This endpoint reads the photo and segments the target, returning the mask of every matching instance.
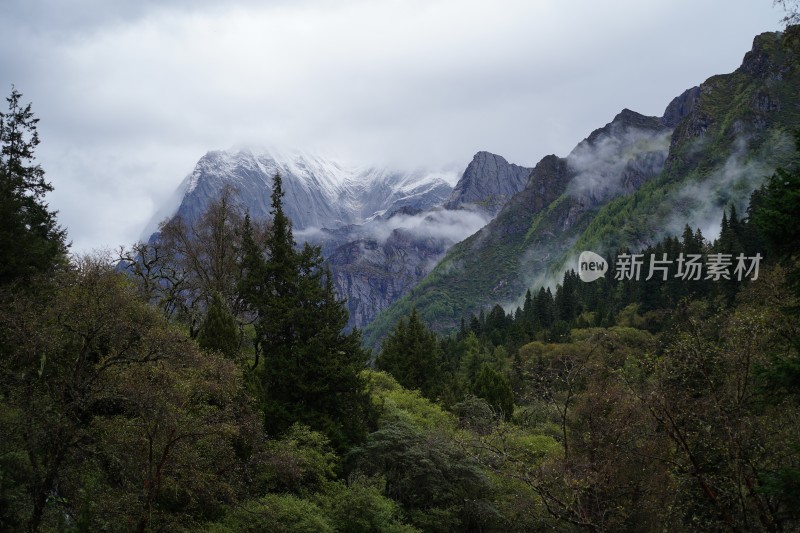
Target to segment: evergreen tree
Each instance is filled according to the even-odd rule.
[[[573,323],[579,312],[576,292],[577,288],[578,280],[577,274],[573,270],[569,270],[564,273],[562,285],[558,286],[554,300],[555,316],[557,320],[561,320],[569,324]]]
[[[492,309],[486,318],[485,333],[488,339],[495,347],[505,343],[507,335],[507,330],[510,325],[510,321],[502,307],[497,303]]]
[[[473,314],[472,314],[470,319],[469,332],[471,332],[478,336],[481,334],[481,324],[479,318]]]
[[[488,355],[482,348],[481,344],[477,336],[472,333],[470,333],[464,343],[464,354],[460,363],[459,376],[459,387],[462,392],[469,392],[483,364],[491,362]]]
[[[0,113],[0,285],[19,279],[25,279],[35,274],[49,271],[55,266],[64,261],[67,249],[65,230],[59,227],[56,220],[56,212],[50,211],[44,197],[53,187],[45,180],[43,168],[34,162],[34,151],[39,142],[37,127],[38,119],[34,117],[30,104],[24,105],[20,103],[21,94],[13,88],[8,100],[8,113]]]
[[[342,448],[363,438],[371,418],[371,408],[361,373],[369,356],[360,346],[360,333],[356,330],[346,335],[342,333],[347,321],[347,312],[342,302],[336,296],[330,274],[323,266],[319,248],[307,245],[300,251],[295,250],[290,220],[283,211],[282,200],[284,194],[280,174],[275,175],[272,194],[272,231],[262,252],[252,238],[249,219],[245,220],[242,264],[244,274],[239,286],[241,296],[255,315],[256,347],[263,359],[257,369],[260,379],[261,397],[266,429],[270,434],[280,433],[296,422],[304,423],[314,429],[326,432],[336,446]]]
[[[554,301],[552,293],[549,288],[545,289],[543,286],[534,298],[533,304],[534,312],[534,318],[536,327],[545,329],[551,327],[554,319]]]
[[[427,328],[419,318],[415,308],[408,319],[401,319],[394,330],[383,342],[381,352],[376,361],[376,365],[379,369],[389,372],[402,385],[407,388],[420,390],[422,394],[430,398],[435,398],[443,392],[441,380],[442,354],[436,335]]]
[[[771,248],[772,252],[784,259],[800,254],[800,204],[800,172],[796,169],[779,168],[760,190],[759,206],[754,214],[755,221]],[[800,152],[800,130],[794,134],[798,152]]]
[[[239,347],[239,333],[236,319],[226,306],[219,294],[215,293],[199,332],[197,339],[199,346],[204,349],[219,352],[229,358],[233,358],[237,355]]]
[[[473,392],[476,396],[484,399],[494,408],[500,410],[506,420],[510,420],[513,414],[514,402],[513,392],[510,384],[508,380],[488,364],[484,363],[481,367],[475,378],[473,386]]]

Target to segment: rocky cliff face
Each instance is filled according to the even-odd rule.
[[[700,93],[700,86],[695,86],[685,91],[680,95],[673,99],[667,107],[661,119],[662,124],[670,128],[674,128],[689,114],[693,111]]]
[[[444,205],[448,209],[456,209],[469,205],[485,211],[494,216],[512,196],[524,188],[532,169],[509,163],[502,157],[482,150],[476,154],[470,163],[450,196]]]
[[[321,245],[339,294],[346,297],[350,318],[347,326],[365,328],[378,313],[404,295],[429,273],[449,248],[477,231],[490,220],[485,212],[471,209],[448,210],[440,208],[424,211],[409,207],[405,207],[361,225],[326,231],[316,237],[316,243]]]
[[[371,322],[375,316],[409,291],[431,270],[453,242],[431,237],[425,238],[403,229],[396,229],[383,241],[370,238],[349,242],[337,248],[327,259],[339,294],[347,295],[347,305],[350,316],[349,326],[363,328]]]
[[[468,166],[443,207],[425,210],[409,205],[402,206],[383,216],[357,226],[347,226],[319,235],[316,242],[323,247],[339,294],[346,296],[350,317],[349,326],[363,328],[370,324],[374,317],[409,291],[432,270],[450,247],[474,234],[495,216],[510,198],[525,187],[531,174],[532,169],[509,163],[502,157],[488,152],[478,152]]]

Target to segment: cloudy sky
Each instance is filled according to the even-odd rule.
[[[768,0],[496,0],[490,3],[467,0],[114,0],[3,0],[0,21],[0,86],[7,96],[13,83],[41,120],[38,158],[56,190],[49,197],[78,252],[134,242],[149,219],[206,151],[244,144],[284,146],[333,155],[349,163],[464,168],[477,150],[493,151],[516,163],[531,166],[549,152],[564,156],[578,142],[625,107],[659,116],[671,98],[712,75],[734,70],[758,33],[780,29],[782,13]]]

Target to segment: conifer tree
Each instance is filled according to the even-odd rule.
[[[754,214],[754,220],[770,247],[772,252],[784,260],[800,254],[800,225],[798,221],[800,217],[800,169],[800,164],[795,163],[794,168],[779,168],[761,188],[759,196],[759,205]],[[794,134],[798,154],[800,154],[800,130]]]
[[[416,309],[413,309],[408,319],[401,319],[392,333],[387,337],[382,345],[381,352],[376,361],[376,367],[392,374],[399,383],[407,388],[420,390],[422,394],[430,398],[434,398],[442,392],[440,380],[440,371],[442,364],[442,353],[435,334],[428,329],[418,316]]]
[[[548,328],[552,325],[554,318],[554,300],[551,290],[548,288],[541,287],[534,299],[533,303],[535,322],[537,328]]]
[[[24,105],[20,103],[21,93],[13,89],[8,99],[8,113],[0,113],[0,285],[36,274],[46,272],[64,260],[67,249],[66,232],[56,222],[56,212],[50,210],[43,197],[53,189],[51,184],[45,181],[43,168],[35,162],[34,150],[39,143],[37,128],[38,118],[34,118],[30,104]]]
[[[229,358],[234,358],[238,352],[239,346],[239,333],[236,319],[226,306],[220,295],[215,293],[199,332],[197,339],[199,346],[204,349],[219,352]]]
[[[500,410],[506,420],[510,420],[513,414],[514,402],[513,393],[509,381],[487,363],[483,363],[475,378],[473,386],[473,392],[476,396],[484,399],[494,408]]]
[[[335,445],[342,448],[360,440],[366,433],[372,410],[361,373],[365,367],[368,355],[360,346],[360,332],[342,333],[347,321],[347,311],[335,293],[330,273],[323,266],[319,248],[307,245],[300,251],[296,250],[290,221],[283,211],[282,200],[284,194],[280,174],[275,175],[272,194],[272,231],[267,240],[265,250],[259,249],[252,237],[249,217],[245,219],[242,264],[244,274],[239,286],[241,296],[255,316],[256,347],[262,358],[256,369],[260,379],[261,398],[267,432],[274,434],[280,433],[296,422],[304,423],[313,429],[326,432]]]

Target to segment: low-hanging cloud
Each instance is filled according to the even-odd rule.
[[[415,239],[432,239],[440,241],[447,247],[465,239],[483,228],[492,219],[485,212],[465,209],[453,210],[438,208],[416,214],[397,213],[386,218],[378,217],[363,224],[347,228],[347,240],[369,240],[383,244],[398,231]],[[316,227],[296,232],[297,240],[318,243],[334,238],[331,232]]]
[[[414,215],[398,214],[386,220],[377,220],[367,225],[374,238],[379,241],[385,241],[395,230],[402,230],[418,238],[439,239],[452,242],[458,242],[468,237],[478,231],[489,222],[490,217],[483,212],[464,209],[458,210],[438,209]]]
[[[616,196],[635,191],[641,184],[640,180],[645,177],[652,177],[662,170],[669,148],[671,131],[652,131],[635,128],[628,128],[623,132],[610,135],[604,133],[592,143],[583,142],[572,151],[567,158],[568,165],[577,174],[570,182],[567,192],[575,197],[584,198],[594,205],[603,203]]]
[[[672,215],[663,227],[663,232],[657,236],[658,241],[668,235],[681,236],[687,223],[693,230],[699,228],[706,239],[713,240],[719,236],[723,209],[728,209],[731,205],[735,205],[740,217],[744,215],[752,192],[760,186],[766,178],[774,172],[776,167],[766,162],[775,159],[750,155],[747,138],[738,138],[724,163],[703,179],[687,183],[672,195],[671,205],[674,206]],[[791,145],[787,136],[784,143],[787,147]]]

